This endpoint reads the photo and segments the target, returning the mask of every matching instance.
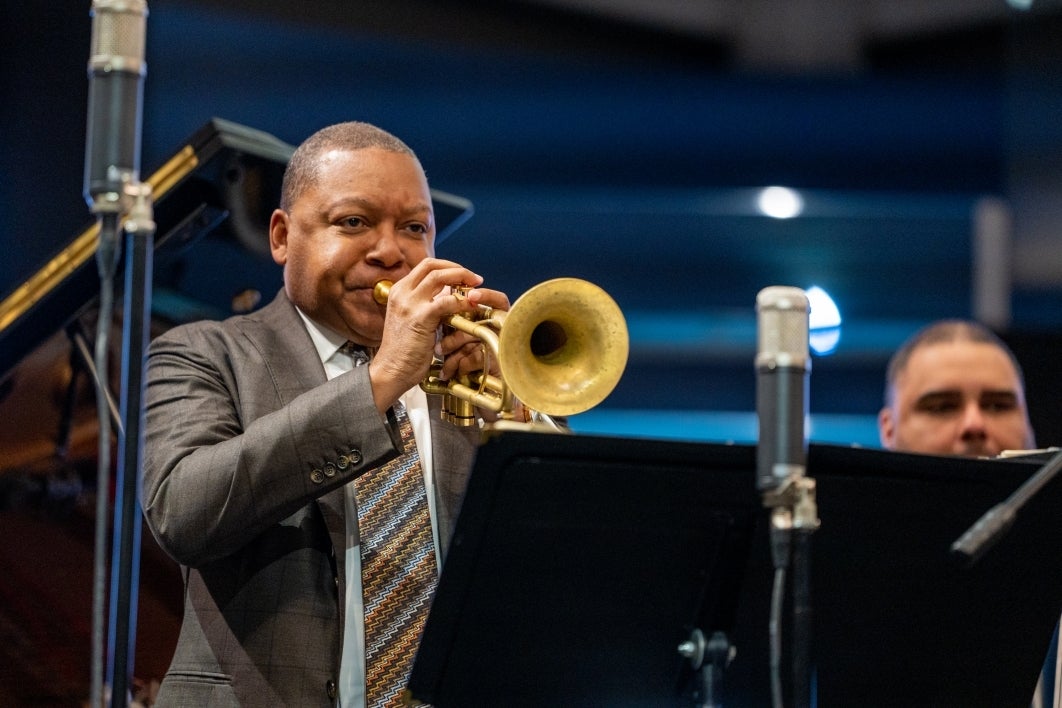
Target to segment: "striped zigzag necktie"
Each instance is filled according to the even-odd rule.
[[[380,467],[370,471],[355,480],[362,562],[362,579],[365,614],[366,701],[368,708],[400,706],[435,588],[437,572],[431,523],[422,471],[410,421],[403,405],[398,402],[395,411],[403,446],[402,454]]]

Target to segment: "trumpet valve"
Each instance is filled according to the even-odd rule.
[[[471,312],[460,313],[456,315],[468,320],[476,322],[491,319],[495,313],[493,308],[487,305],[479,304],[476,309]],[[463,301],[467,299],[467,294],[474,287],[461,284],[450,286],[451,295],[458,300]]]
[[[453,395],[446,395],[443,400],[443,407],[441,414],[444,420],[459,427],[470,427],[478,425],[478,421],[474,404],[466,400]]]

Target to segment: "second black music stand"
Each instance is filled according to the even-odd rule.
[[[702,446],[680,443],[643,443],[607,438],[508,432],[487,441],[480,449],[410,682],[413,697],[439,707],[526,706],[677,705],[680,697],[703,685],[702,675],[677,649],[697,628],[708,638],[731,629],[752,530],[762,512],[748,456],[737,450],[731,460],[719,455],[705,460]]]

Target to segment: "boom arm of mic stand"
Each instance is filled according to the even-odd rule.
[[[1008,498],[990,509],[956,541],[951,545],[951,552],[965,559],[968,564],[973,564],[993,545],[1002,537],[1012,524],[1019,510],[1047,484],[1062,468],[1062,452],[1058,452]]]

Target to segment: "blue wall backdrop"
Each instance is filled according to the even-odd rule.
[[[816,360],[812,376],[813,439],[877,445],[872,418],[879,405],[885,356],[905,336],[930,318],[971,315],[974,209],[984,196],[1023,196],[1015,175],[1035,157],[1059,148],[1059,61],[1050,38],[1058,36],[1059,12],[1013,13],[959,30],[867,45],[860,71],[798,73],[742,70],[727,44],[532,7],[532,3],[407,2],[388,10],[381,4],[316,3],[298,10],[270,2],[217,3],[174,0],[150,3],[143,137],[143,173],[148,174],[214,115],[265,131],[292,144],[329,122],[350,119],[373,121],[403,137],[419,152],[433,186],[472,199],[476,215],[439,250],[477,269],[512,295],[556,274],[578,276],[599,283],[618,300],[632,326],[632,361],[617,391],[598,409],[575,420],[581,429],[746,440],[753,436],[754,298],[768,284],[820,285],[833,295],[846,319],[837,353]],[[3,165],[0,200],[5,216],[0,291],[11,291],[91,221],[81,196],[89,23],[86,5],[24,7],[4,56]],[[1041,281],[1032,289],[1015,288],[1010,332],[1039,334],[1059,330],[1058,287]],[[754,208],[756,189],[775,183],[805,190],[806,215],[786,222],[763,217]],[[239,288],[230,269],[205,267],[201,288]],[[1062,438],[1046,401],[1037,422],[1042,440]],[[1036,382],[1055,378],[1047,362],[1032,362]],[[1037,169],[1055,175],[1057,159]]]
[[[755,441],[755,296],[767,285],[820,286],[834,297],[844,318],[835,352],[812,362],[809,433],[813,442],[874,447],[886,358],[907,335],[933,318],[990,314],[1025,366],[1031,412],[1041,445],[1062,441],[1062,0],[1033,0],[1031,10],[1016,10],[1004,0],[874,1],[866,0],[339,0],[149,0],[142,175],[148,176],[214,116],[265,132],[293,146],[323,125],[352,118],[374,122],[401,136],[419,152],[433,187],[471,199],[476,214],[438,249],[440,254],[467,264],[514,297],[548,277],[576,276],[598,283],[620,303],[631,330],[631,358],[617,389],[598,407],[571,420],[578,431],[743,443]],[[92,387],[81,379],[70,440],[65,442],[60,412],[71,380],[67,343],[58,333],[0,378],[0,705],[66,706],[87,704],[88,690],[97,430]],[[91,2],[28,0],[5,7],[0,70],[0,303],[92,223],[82,192]],[[227,313],[233,293],[255,286],[268,298],[281,279],[271,261],[226,237],[221,227],[183,253],[157,258],[155,305],[170,318],[182,304],[173,291]],[[135,674],[146,687],[169,665],[182,611],[180,571],[144,533]],[[755,198],[769,184],[799,189],[806,203],[803,215],[782,221],[761,215]],[[993,214],[1001,244],[994,255],[977,245]],[[1039,652],[1052,627],[1030,628],[1028,651]],[[961,524],[960,507],[942,503],[936,521]],[[882,538],[896,538],[892,509],[881,521]],[[89,291],[64,303],[71,313],[94,298]],[[669,23],[644,20],[670,11],[687,19]],[[835,556],[868,548],[860,536]],[[0,361],[7,362],[9,341],[0,336]]]

